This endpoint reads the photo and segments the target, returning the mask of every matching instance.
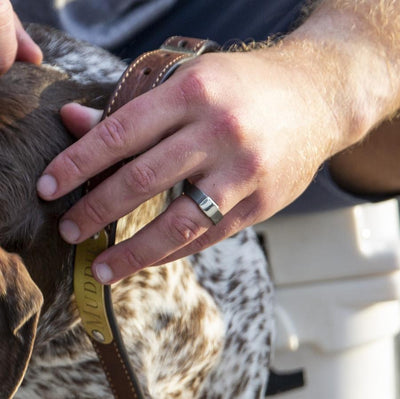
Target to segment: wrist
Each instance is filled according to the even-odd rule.
[[[334,7],[333,2],[337,5],[338,1],[326,1],[320,8],[316,10],[306,22],[281,42],[280,53],[288,52],[289,56],[298,58],[296,62],[323,98],[338,124],[337,151],[362,139],[376,124],[394,113],[400,105],[400,78],[399,52],[400,43],[396,43],[395,38],[380,27],[375,29],[373,24],[377,19],[376,15],[371,22],[366,14],[368,10],[354,7],[350,9]]]

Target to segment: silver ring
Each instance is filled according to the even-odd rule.
[[[222,220],[223,216],[219,209],[218,205],[212,200],[212,198],[207,195],[197,187],[186,180],[185,179],[183,189],[183,194],[189,197],[197,204],[200,209],[213,223],[215,225]]]

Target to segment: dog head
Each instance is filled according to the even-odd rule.
[[[36,193],[36,182],[48,162],[74,141],[62,125],[59,114],[61,106],[72,101],[102,108],[124,67],[123,63],[104,51],[71,39],[60,32],[30,24],[27,30],[43,50],[45,65],[39,66],[16,62],[9,72],[0,78],[0,382],[3,397],[11,397],[20,384],[31,355],[40,316],[46,314],[48,320],[57,320],[59,329],[72,321],[67,317],[61,322],[60,315],[69,305],[72,292],[72,264],[73,248],[60,238],[57,231],[58,218],[79,198],[79,190],[57,201],[47,203],[39,199]],[[103,73],[93,70],[94,65],[102,65]],[[104,59],[108,66],[104,72]]]

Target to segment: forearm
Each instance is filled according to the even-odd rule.
[[[400,107],[400,2],[387,0],[327,0],[322,2],[305,22],[282,41],[280,48],[281,53],[287,52],[289,56],[301,57],[300,64],[304,67],[334,115],[340,133],[334,151],[344,148],[363,138],[372,127],[395,112]]]

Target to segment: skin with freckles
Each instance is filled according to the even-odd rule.
[[[104,282],[114,282],[144,267],[161,263],[197,252],[237,232],[245,227],[270,217],[298,197],[309,184],[322,162],[364,138],[373,127],[396,111],[400,104],[400,36],[394,32],[400,32],[400,4],[385,0],[336,1],[326,0],[321,3],[303,25],[282,40],[277,46],[240,53],[218,53],[206,54],[181,66],[170,79],[160,86],[130,102],[100,123],[96,112],[72,104],[63,108],[62,115],[65,125],[82,138],[54,159],[46,169],[38,183],[38,194],[47,201],[59,198],[102,170],[122,159],[140,154],[87,195],[66,213],[60,222],[60,231],[66,241],[73,243],[81,242],[112,221],[124,215],[148,199],[187,177],[218,204],[225,218],[216,226],[200,211],[192,200],[184,196],[176,199],[167,210],[131,238],[102,253],[94,262],[94,274]]]

